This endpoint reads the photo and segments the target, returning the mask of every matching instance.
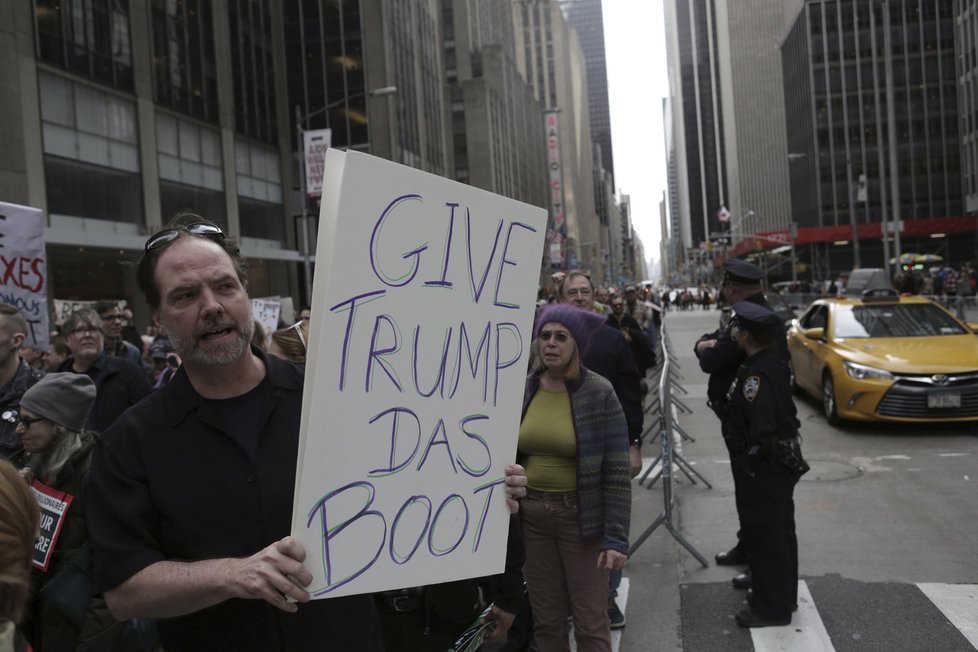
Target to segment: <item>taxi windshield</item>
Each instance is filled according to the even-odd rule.
[[[882,304],[838,305],[834,314],[833,336],[838,339],[847,338],[869,338],[961,335],[968,332],[949,315],[932,304],[920,303],[916,304]]]

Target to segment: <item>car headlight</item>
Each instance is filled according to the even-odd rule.
[[[885,370],[858,364],[852,362],[844,361],[843,365],[846,372],[850,377],[860,380],[870,378],[892,380],[894,375]]]

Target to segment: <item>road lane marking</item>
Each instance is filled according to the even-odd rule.
[[[968,584],[918,583],[917,586],[948,619],[968,640],[974,646],[978,649],[978,584]]]
[[[834,647],[818,613],[816,606],[805,581],[799,579],[797,596],[798,602],[798,611],[792,614],[792,621],[790,625],[779,627],[753,628],[750,631],[755,652],[834,652]]]

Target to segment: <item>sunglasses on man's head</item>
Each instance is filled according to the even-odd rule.
[[[179,238],[182,232],[201,237],[205,237],[220,242],[224,239],[224,232],[216,225],[204,222],[199,222],[183,226],[166,229],[158,232],[152,236],[146,241],[145,250],[147,252],[160,248]]]

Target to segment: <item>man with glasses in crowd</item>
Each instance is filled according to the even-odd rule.
[[[158,329],[182,359],[181,367],[165,387],[125,414],[106,434],[94,458],[86,501],[88,527],[95,554],[95,580],[115,618],[156,617],[164,649],[251,650],[379,650],[383,648],[377,614],[370,594],[311,601],[306,588],[313,577],[302,565],[306,552],[290,535],[304,376],[304,366],[271,356],[250,345],[254,324],[248,295],[246,262],[235,243],[215,225],[192,213],[175,217],[173,226],[149,238],[136,275]],[[524,495],[525,476],[507,478],[509,496]]]
[[[141,366],[125,358],[110,356],[105,352],[103,323],[97,312],[89,307],[72,312],[65,320],[62,327],[65,334],[65,342],[71,354],[59,370],[89,375],[96,386],[96,397],[85,423],[85,429],[102,433],[124,412],[151,392],[149,381]]]
[[[733,436],[724,420],[726,411],[726,395],[737,374],[739,368],[746,358],[746,354],[731,337],[729,324],[719,329],[701,336],[694,346],[694,352],[698,359],[701,370],[709,374],[708,389],[708,403],[721,421],[721,432],[725,439]],[[746,261],[731,258],[727,262],[720,292],[729,306],[742,301],[754,303],[771,310],[762,290],[762,282],[766,277],[764,270]],[[717,565],[741,566],[748,564],[740,533],[738,532],[738,543],[729,550],[715,555]],[[783,324],[773,338],[773,346],[779,358],[786,362],[788,357],[785,330]],[[749,572],[736,575],[732,581],[734,588],[750,589],[750,576]],[[734,474],[735,486],[738,475]]]
[[[148,366],[143,362],[142,349],[135,346],[123,338],[123,330],[125,323],[125,317],[117,302],[109,300],[101,300],[95,304],[94,309],[99,315],[103,322],[103,336],[106,353],[111,356],[124,358],[141,367],[147,374],[151,373]]]
[[[43,377],[43,372],[28,365],[19,355],[28,332],[27,322],[19,310],[9,304],[0,304],[0,458],[8,460],[18,467],[23,465],[23,447],[20,437],[16,432],[19,415],[20,400],[24,392],[31,387]]]

